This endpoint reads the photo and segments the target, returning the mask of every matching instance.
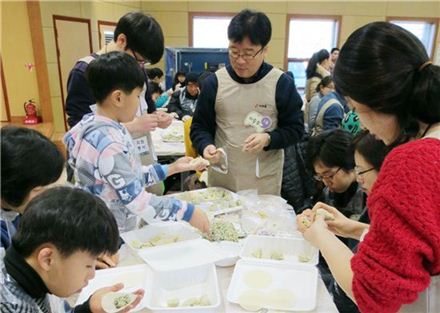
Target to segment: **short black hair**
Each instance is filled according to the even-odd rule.
[[[193,83],[198,84],[198,80],[200,75],[198,73],[194,72],[188,72],[190,73],[186,74],[185,81],[185,85],[188,85],[188,83]]]
[[[380,169],[386,156],[391,149],[381,140],[375,138],[375,136],[371,135],[368,131],[364,130],[355,137],[353,141],[354,151],[358,152],[365,160],[373,166],[376,171],[380,171]]]
[[[331,49],[330,54],[331,54],[336,51],[340,51],[340,49],[336,47],[335,47]]]
[[[243,10],[233,17],[228,27],[228,39],[234,42],[242,42],[247,36],[253,45],[260,45],[264,48],[270,41],[272,32],[271,23],[269,19],[264,13],[246,9]]]
[[[121,17],[118,22],[114,32],[114,40],[116,43],[117,37],[121,34],[125,34],[127,41],[126,49],[131,49],[138,53],[149,62],[153,64],[157,63],[162,57],[164,50],[164,36],[160,25],[154,18],[141,12],[130,12]]]
[[[159,84],[154,82],[150,82],[149,85],[149,90],[151,94],[157,93],[162,94],[163,92],[163,91]]]
[[[322,88],[327,87],[332,83],[333,83],[333,80],[331,76],[330,75],[325,77],[319,82],[319,83],[316,88],[316,92],[320,92],[322,86]]]
[[[375,111],[396,116],[401,130],[401,135],[392,145],[398,144],[415,136],[419,130],[419,121],[428,124],[440,123],[440,66],[429,63],[429,58],[425,48],[419,39],[412,33],[397,25],[387,22],[372,22],[358,29],[351,34],[341,49],[333,74],[336,87],[343,94]]]
[[[88,65],[86,72],[86,78],[97,102],[102,102],[112,92],[118,89],[123,90],[126,94],[130,94],[135,88],[142,88],[145,82],[145,76],[141,68],[134,58],[123,52],[114,51],[99,56]]]
[[[37,248],[46,243],[51,243],[58,249],[63,256],[67,257],[78,251],[88,252],[94,256],[104,253],[116,253],[119,245],[119,239],[117,223],[112,213],[100,198],[80,189],[68,187],[55,187],[47,190],[30,201],[20,221],[20,227],[12,239],[12,243],[18,252],[24,257],[30,256]]]
[[[318,135],[310,137],[307,147],[307,159],[306,161],[308,168],[314,170],[314,165],[317,161],[321,161],[326,167],[340,167],[346,171],[350,171],[354,169],[355,165],[354,156],[354,148],[352,144],[353,137],[352,134],[341,129],[335,129],[331,130],[325,131]]]
[[[14,126],[1,127],[1,197],[4,202],[13,207],[17,207],[23,204],[32,189],[38,186],[46,186],[58,180],[62,173],[64,168],[64,157],[52,141],[37,131],[32,129]]]
[[[159,68],[153,68],[145,70],[147,71],[147,75],[150,80],[154,79],[156,77],[160,78],[164,75],[163,71]]]

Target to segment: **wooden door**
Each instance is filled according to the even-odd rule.
[[[0,101],[1,101],[0,121],[3,122],[8,122],[10,121],[10,117],[9,104],[7,94],[6,83],[3,68],[2,61],[0,55],[0,62],[1,82],[1,87],[0,91],[1,93],[1,97]]]
[[[67,84],[68,76],[70,72],[77,60],[92,53],[92,42],[90,22],[90,19],[85,19],[54,15],[53,17],[57,54],[58,70],[59,74],[62,103],[63,108],[65,129],[68,130],[65,108],[65,101],[67,94]]]

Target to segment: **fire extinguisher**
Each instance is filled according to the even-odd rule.
[[[37,108],[34,101],[32,99],[27,101],[24,104],[24,108],[26,116],[25,116],[23,124],[31,125],[39,123],[39,120],[37,114]]]

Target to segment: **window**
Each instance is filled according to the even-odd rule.
[[[407,30],[415,35],[423,44],[426,50],[429,57],[432,58],[434,50],[434,45],[436,30],[438,26],[438,22],[434,20],[431,21],[429,20],[405,19],[401,18],[391,18],[393,17],[387,19],[388,21],[401,27]]]
[[[101,48],[109,43],[113,40],[113,35],[117,24],[113,22],[105,21],[98,20],[99,43],[99,45],[100,49]]]
[[[288,16],[288,40],[287,63],[287,67],[294,75],[296,85],[298,89],[304,89],[306,82],[305,70],[312,54],[322,49],[326,49],[330,52],[333,47],[337,47],[340,17],[324,16]]]
[[[105,45],[109,44],[113,39],[114,35],[114,32],[112,31],[104,31],[104,37]]]
[[[195,13],[190,13],[191,21],[190,46],[198,48],[228,48],[229,42],[227,35],[227,29],[230,22],[232,18],[232,14],[222,15],[224,14],[208,15],[205,13],[201,13],[205,15],[202,15]]]

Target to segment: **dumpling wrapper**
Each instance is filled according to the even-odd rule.
[[[105,312],[110,313],[114,313],[118,312],[122,310],[131,304],[136,300],[136,295],[132,293],[118,292],[109,292],[102,297],[101,304]],[[123,298],[121,297],[126,297],[127,301],[125,304],[119,307],[116,307],[115,300],[116,302],[118,298]]]
[[[194,159],[190,161],[190,165],[195,166],[199,166],[203,165],[207,167],[208,166],[210,165],[209,161],[200,156],[196,158],[194,158]]]
[[[317,208],[316,216],[323,216],[325,221],[331,220],[331,221],[335,220],[335,216],[331,213],[324,209],[320,209],[322,208],[318,209]]]

